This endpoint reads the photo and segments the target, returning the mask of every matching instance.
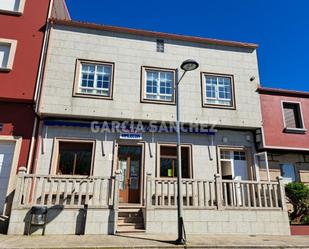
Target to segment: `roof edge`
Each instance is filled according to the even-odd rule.
[[[309,98],[309,92],[299,91],[289,90],[285,89],[273,88],[264,87],[260,87],[256,90],[261,94],[278,95],[286,96],[301,97],[305,98]]]
[[[258,45],[253,43],[248,43],[233,41],[229,41],[217,39],[206,38],[183,35],[166,33],[161,32],[151,31],[114,26],[106,25],[102,25],[94,23],[83,22],[79,21],[67,20],[63,20],[52,18],[48,21],[52,24],[55,24],[74,27],[86,28],[113,32],[130,34],[144,36],[160,38],[175,40],[190,42],[196,43],[207,44],[226,46],[233,47],[253,49],[257,49]]]

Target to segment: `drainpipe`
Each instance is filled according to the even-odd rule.
[[[54,0],[50,0],[49,8],[48,13],[46,20],[46,29],[44,34],[43,43],[40,59],[39,69],[38,73],[38,77],[36,83],[36,87],[34,97],[35,107],[36,112],[37,110],[37,101],[39,97],[41,86],[43,73],[43,69],[45,66],[46,57],[48,44],[49,42],[49,19],[50,19],[53,6]]]
[[[37,116],[35,116],[35,118],[34,122],[32,135],[30,144],[29,157],[27,165],[27,174],[29,174],[31,170],[32,161],[34,156],[34,147],[36,143],[36,139],[35,138],[38,125],[37,126],[38,120]]]
[[[38,99],[40,99],[41,88],[43,76],[43,71],[45,67],[46,58],[47,54],[47,50],[49,41],[49,35],[50,31],[49,24],[48,20],[50,19],[52,11],[54,0],[50,0],[49,5],[48,12],[46,20],[46,29],[44,35],[42,49],[40,59],[38,74],[34,96],[34,110],[37,115],[39,106],[38,103]],[[34,138],[39,134],[37,133],[39,125],[38,124],[40,117],[36,116],[34,122],[32,135],[30,145],[29,157],[27,165],[27,173],[30,173],[33,161],[37,161],[38,152],[38,139]]]

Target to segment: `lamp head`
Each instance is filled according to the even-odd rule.
[[[192,71],[198,68],[199,66],[198,62],[194,61],[196,60],[189,59],[187,60],[186,60],[182,63],[180,67],[181,67],[182,70],[187,71]]]

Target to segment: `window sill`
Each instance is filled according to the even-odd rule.
[[[201,107],[206,108],[210,108],[223,109],[236,110],[236,107],[234,106],[227,106],[221,105],[207,104],[203,104],[203,106]]]
[[[21,16],[23,13],[19,11],[7,10],[0,9],[0,13],[3,14],[12,15],[17,16]]]
[[[9,72],[13,69],[9,68],[1,68],[0,66],[0,72]]]
[[[290,128],[286,127],[285,129],[284,127],[284,132],[287,133],[303,134],[305,134],[307,131],[307,129],[299,128]]]
[[[73,96],[74,97],[88,98],[101,99],[109,100],[113,100],[112,96],[105,96],[92,94],[88,94],[74,93]]]
[[[174,101],[169,101],[155,100],[141,99],[141,103],[156,104],[172,105],[176,105],[176,102]]]

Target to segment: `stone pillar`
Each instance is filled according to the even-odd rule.
[[[12,209],[16,209],[21,203],[20,204],[22,191],[23,190],[24,178],[26,174],[27,170],[27,168],[23,166],[18,169],[18,174],[15,189],[13,201],[12,205]]]
[[[220,174],[215,174],[215,184],[216,194],[217,208],[218,210],[222,210],[223,209],[222,202],[222,183]]]
[[[114,216],[114,225],[113,234],[116,234],[117,228],[118,217],[119,205],[119,184],[121,175],[121,171],[119,170],[118,169],[115,173],[114,190],[113,206]]]
[[[283,211],[287,211],[287,206],[285,192],[285,184],[283,180],[283,178],[284,177],[280,176],[278,177],[277,177],[279,189],[280,196],[281,206]]]
[[[146,207],[147,209],[151,207],[152,205],[152,173],[150,172],[148,172],[146,178]]]

